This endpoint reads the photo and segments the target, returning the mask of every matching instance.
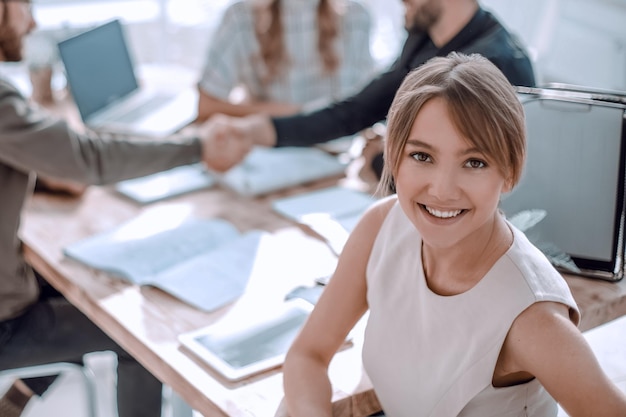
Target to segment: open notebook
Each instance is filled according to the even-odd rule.
[[[189,220],[183,223],[163,226],[150,216],[136,218],[112,230],[79,241],[64,248],[65,255],[90,267],[102,270],[135,284],[155,286],[202,310],[212,311],[238,298],[245,290],[252,269],[256,251],[264,232],[254,230],[243,235],[230,223],[220,219],[204,220]]]
[[[336,258],[324,243],[305,234],[297,228],[282,229],[274,233],[257,230],[241,232],[231,223],[222,219],[207,219],[187,218],[176,211],[179,207],[166,205],[150,210],[110,230],[99,233],[64,247],[64,254],[69,258],[139,286],[149,285],[160,289],[201,310],[212,311],[239,299],[251,285],[253,292],[272,291],[277,283],[303,280],[312,281],[317,277],[329,274],[336,266]]]

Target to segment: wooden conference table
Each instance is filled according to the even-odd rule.
[[[63,256],[62,249],[67,245],[97,233],[106,231],[143,213],[162,210],[178,215],[207,218],[221,217],[236,225],[240,230],[261,229],[276,233],[297,233],[309,238],[296,224],[272,212],[269,200],[242,198],[225,189],[213,188],[142,207],[120,196],[111,188],[93,186],[80,198],[37,193],[26,206],[20,231],[26,259],[57,289],[163,382],[167,384],[193,408],[206,416],[276,416],[283,398],[282,375],[278,369],[235,383],[226,380],[181,347],[177,339],[179,334],[215,323],[231,314],[254,311],[260,301],[273,297],[279,302],[285,294],[298,285],[312,285],[315,279],[305,274],[286,280],[271,276],[251,278],[247,292],[236,302],[211,313],[200,311],[153,287],[139,287],[84,266]],[[340,352],[331,367],[331,375],[336,384],[334,397],[339,415],[366,415],[375,409],[368,400],[371,396],[368,383],[361,369],[359,332],[355,332],[354,345]],[[330,185],[336,181],[318,184]],[[336,259],[329,249],[328,254]],[[363,392],[362,396],[351,396]]]
[[[153,287],[139,287],[88,268],[64,257],[62,249],[67,245],[97,233],[109,230],[128,220],[152,210],[169,210],[174,213],[206,218],[223,217],[241,230],[262,229],[275,233],[307,230],[271,211],[270,201],[287,193],[256,199],[240,197],[227,190],[216,187],[145,206],[140,206],[122,197],[110,188],[93,186],[80,198],[37,193],[26,206],[20,231],[26,259],[56,288],[164,383],[170,386],[193,408],[206,416],[250,416],[267,417],[280,415],[283,393],[281,371],[277,369],[234,383],[223,379],[209,367],[181,348],[177,338],[179,334],[216,323],[233,313],[254,309],[261,297],[281,299],[293,286],[312,284],[310,277],[295,277],[291,280],[274,280],[270,277],[258,277],[251,280],[248,291],[236,302],[211,313],[202,312]],[[333,383],[335,415],[348,416],[365,416],[377,410],[377,401],[361,365],[362,321],[355,332],[353,346],[338,353],[331,363],[330,374]],[[581,330],[587,330],[626,314],[626,280],[613,283],[566,275],[566,279],[582,312]],[[290,194],[336,184],[337,178],[305,187],[289,190]]]
[[[64,257],[61,250],[64,246],[96,233],[108,230],[148,210],[178,208],[192,216],[225,218],[243,230],[258,228],[274,232],[294,229],[295,224],[273,212],[268,199],[247,199],[220,188],[214,188],[142,207],[123,198],[107,187],[92,187],[80,198],[38,194],[27,204],[20,233],[23,241],[26,259],[55,287],[92,320],[133,355],[160,380],[169,385],[191,406],[206,416],[276,416],[283,398],[281,370],[271,371],[238,383],[228,382],[180,347],[177,338],[178,334],[217,322],[232,309],[254,308],[254,296],[247,294],[234,304],[212,313],[202,312],[155,288],[134,286],[83,266]],[[334,397],[337,415],[366,415],[376,409],[376,401],[361,367],[360,356],[360,333],[356,332],[353,346],[339,353],[331,365],[331,376],[334,386]],[[582,311],[581,329],[586,330],[626,314],[626,280],[616,283],[603,282],[574,276],[565,276]],[[297,277],[294,282],[269,284],[278,296],[298,284]],[[314,186],[332,185],[328,181]]]

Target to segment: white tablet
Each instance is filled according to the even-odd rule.
[[[239,380],[260,372],[280,366],[284,361],[287,351],[313,308],[311,304],[301,299],[292,299],[281,304],[271,311],[261,311],[248,315],[245,320],[224,320],[219,323],[194,331],[180,335],[179,340],[182,345],[204,361],[227,379],[233,381]]]

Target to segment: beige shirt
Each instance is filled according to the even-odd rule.
[[[440,296],[429,289],[424,275],[421,254],[421,237],[396,202],[387,216],[375,241],[367,269],[368,299],[370,313],[365,335],[363,355],[364,365],[387,416],[478,417],[557,416],[556,403],[536,380],[518,386],[495,389],[491,384],[496,363],[505,338],[514,319],[531,304],[541,301],[554,301],[570,306],[573,321],[577,322],[579,314],[574,300],[565,281],[542,254],[527,239],[523,233],[511,226],[514,232],[514,244],[472,289],[454,296]]]
[[[31,106],[11,84],[0,77],[0,287],[0,321],[17,316],[38,298],[38,288],[32,272],[22,259],[21,245],[17,236],[23,204],[32,192],[32,184],[36,173],[64,179],[70,179],[87,184],[104,184],[153,173],[200,160],[201,146],[198,138],[155,142],[143,140],[137,141],[108,138],[92,134],[81,135],[71,130],[64,121],[53,117]]]

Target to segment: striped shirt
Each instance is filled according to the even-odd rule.
[[[339,68],[331,75],[325,74],[322,60],[317,50],[317,10],[318,0],[283,0],[281,4],[285,44],[288,55],[289,66],[285,72],[266,86],[262,81],[262,76],[265,72],[259,59],[259,47],[254,30],[254,17],[251,0],[236,0],[225,11],[221,22],[210,40],[199,86],[206,94],[226,101],[234,87],[244,86],[253,100],[289,103],[302,105],[308,108],[321,106],[356,92],[374,76],[374,62],[370,52],[371,18],[367,9],[356,0],[346,0],[345,11],[342,15],[339,36],[334,45],[335,51],[341,59]]]

